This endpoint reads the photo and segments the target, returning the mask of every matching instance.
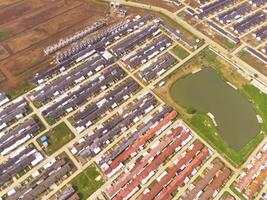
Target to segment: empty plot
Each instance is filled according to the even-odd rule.
[[[48,132],[43,135],[46,135],[48,138],[48,146],[45,148],[45,152],[49,155],[50,155],[59,149],[64,145],[74,138],[74,135],[65,123],[61,123]],[[38,139],[38,143],[39,141],[41,139]]]
[[[172,49],[172,51],[178,58],[182,59],[186,58],[189,54],[186,50],[178,45],[176,46]]]
[[[77,189],[77,192],[81,200],[85,200],[99,188],[104,184],[104,181],[97,169],[94,165],[92,165],[90,166],[77,176],[70,182],[73,186],[73,187]]]
[[[9,37],[20,32],[27,30],[46,21],[55,17],[56,16],[68,11],[69,10],[82,4],[80,3],[82,2],[74,1],[71,3],[65,3],[62,1],[58,1],[51,4],[44,5],[43,7],[37,10],[19,18],[11,21],[7,23],[0,25],[0,30],[9,32],[8,38]]]
[[[51,0],[24,0],[2,9],[1,8],[0,15],[0,20],[1,18],[0,24],[3,24],[13,20],[29,13],[34,10],[41,8],[44,5],[48,3],[53,3],[53,1]]]
[[[10,39],[7,43],[14,53],[24,49],[52,35],[70,27],[74,25],[80,21],[89,17],[89,14],[86,9],[82,6],[74,9],[70,11],[52,19],[42,24],[31,30],[27,31],[24,32]]]

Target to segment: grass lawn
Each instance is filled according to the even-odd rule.
[[[234,49],[236,46],[236,44],[232,42],[227,39],[225,39],[224,44],[224,46],[228,48],[229,49]]]
[[[52,125],[56,123],[57,121],[55,118],[51,117],[47,116],[49,117],[45,117],[46,122],[50,125]],[[38,108],[38,107],[37,106],[37,108]]]
[[[101,175],[97,170],[96,166],[92,165],[91,165],[81,173],[72,180],[71,183],[75,189],[77,189],[78,194],[81,199],[81,200],[85,200],[91,195],[104,184],[104,181],[102,177],[100,178],[99,178]]]
[[[178,45],[177,45],[171,50],[178,58],[182,59],[186,58],[189,54],[185,49]]]
[[[45,149],[45,152],[49,155],[50,155],[59,149],[70,141],[74,138],[74,135],[64,122],[61,123],[49,131],[44,134],[44,135],[48,136],[48,145]],[[38,142],[41,143],[40,140],[40,138],[38,138]]]
[[[6,32],[0,31],[0,40],[5,39],[8,35],[10,33]]]
[[[263,131],[267,133],[267,95],[263,93],[258,89],[255,87],[251,85],[245,85],[243,88],[243,92],[247,95],[249,99],[253,101],[254,105],[255,105],[258,112],[262,118],[263,122]]]

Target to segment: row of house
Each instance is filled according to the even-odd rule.
[[[129,68],[134,69],[138,66],[145,63],[150,60],[154,57],[158,55],[160,53],[165,50],[172,45],[172,41],[169,37],[164,34],[160,36],[147,45],[136,52],[135,54],[128,57],[124,60],[124,62]]]
[[[267,64],[267,57],[264,55],[258,52],[250,47],[246,47],[245,50],[247,52],[253,56],[254,57],[258,59],[264,63],[265,64]]]
[[[50,188],[52,185],[60,181],[70,173],[72,169],[69,163],[70,162],[63,158],[59,159],[56,159],[44,165],[42,169],[40,169],[34,173],[34,174],[27,184],[21,185],[20,187],[14,188],[12,194],[11,194],[5,199],[10,200],[34,200],[41,197],[40,196],[40,195]]]
[[[245,2],[241,4],[237,6],[236,6],[231,9],[224,12],[223,12],[217,16],[216,17],[217,20],[224,24],[228,24],[229,23],[233,20],[237,20],[238,19],[242,16],[250,12],[252,9],[251,5],[247,2]]]
[[[92,56],[86,61],[70,71],[64,74],[58,78],[51,81],[44,85],[42,85],[36,88],[30,95],[30,99],[33,101],[42,102],[40,103],[45,103],[52,100],[55,97],[60,95],[66,91],[68,89],[76,85],[92,76],[96,73],[100,71],[100,70],[113,63],[110,59],[106,60],[104,57],[97,53]]]
[[[177,63],[177,59],[175,57],[168,53],[166,53],[156,58],[156,60],[146,64],[141,67],[139,72],[139,76],[143,78],[144,81],[148,82],[160,76],[165,73],[168,69],[176,63]]]
[[[236,23],[231,26],[231,29],[237,34],[243,33],[243,32],[252,28],[259,24],[264,22],[266,20],[266,16],[265,12],[261,11],[257,11],[257,12],[247,17]]]
[[[266,0],[250,0],[249,3],[256,7],[260,7],[266,4],[267,3]]]
[[[163,27],[170,33],[171,33],[172,37],[177,40],[182,42],[186,45],[193,49],[196,49],[197,47],[197,42],[199,41],[192,41],[190,40],[178,30],[175,29],[171,27],[171,26],[164,22],[164,20],[160,19],[156,20],[156,22],[160,24]]]
[[[267,25],[264,26],[260,28],[251,34],[258,40],[261,41],[261,40],[265,40],[267,37]]]
[[[22,145],[31,138],[40,130],[40,126],[39,125],[35,120],[30,118],[19,124],[10,130],[2,134],[0,138],[0,153],[3,157],[4,156],[10,153],[20,146]]]
[[[186,150],[188,151],[183,152],[181,159],[175,160],[173,164],[168,171],[165,170],[157,179],[156,183],[152,187],[148,188],[140,195],[138,199],[148,199],[146,200],[155,199],[172,199],[174,193],[178,188],[183,186],[189,181],[191,176],[195,174],[197,170],[202,164],[210,155],[208,148],[198,141],[192,145]]]
[[[143,147],[146,143],[157,135],[163,132],[167,127],[171,125],[174,119],[176,118],[177,114],[174,110],[165,116],[164,117],[161,121],[157,122],[142,135],[136,140],[135,140],[133,144],[126,149],[113,160],[106,169],[105,172],[109,178],[110,177],[111,177],[119,171],[124,165],[123,163],[132,155],[133,157],[137,153],[139,148]]]
[[[106,69],[95,77],[87,82],[81,85],[73,90],[62,96],[61,96],[51,103],[43,108],[42,109],[42,114],[46,117],[51,117],[55,119],[59,118],[65,114],[77,109],[80,106],[87,102],[87,100],[93,97],[101,92],[103,92],[120,80],[124,78],[126,74],[125,73],[120,67],[114,66],[109,67],[111,68]]]
[[[127,199],[135,193],[141,185],[143,185],[153,176],[157,169],[159,167],[175,153],[183,146],[190,141],[191,137],[189,132],[183,131],[182,127],[178,127],[160,141],[159,141],[152,146],[150,151],[145,154],[138,159],[131,168],[128,173],[126,173],[118,179],[116,181],[113,185],[107,188],[107,194],[116,199],[125,198]]]
[[[233,35],[213,22],[212,20],[208,20],[207,22],[210,27],[218,33],[232,42],[236,44],[240,43],[240,39],[237,37]]]
[[[142,17],[138,16],[131,20],[127,20],[117,23],[106,30],[99,33],[87,40],[82,41],[70,49],[61,53],[57,54],[57,59],[60,63],[41,74],[37,74],[33,80],[37,83],[42,83],[57,74],[66,70],[76,63],[87,58],[97,51],[100,52],[115,41],[124,36],[138,29],[152,18],[149,16],[144,16]]]
[[[95,130],[89,135],[83,138],[82,142],[77,144],[72,148],[72,152],[81,157],[92,157],[94,156],[105,148],[106,144],[110,144],[114,137],[121,134],[128,129],[133,125],[138,122],[141,118],[155,107],[158,102],[152,94],[148,93],[130,105],[128,105],[125,109],[121,111],[106,122],[105,122]]]
[[[160,31],[157,25],[153,24],[151,25],[149,25],[132,35],[128,37],[122,41],[111,47],[111,52],[115,54],[113,55],[120,56],[124,55],[127,53],[135,46],[145,41],[149,38],[153,37],[160,33]]]
[[[93,24],[86,27],[84,29],[77,32],[73,34],[73,35],[63,39],[59,39],[61,40],[57,42],[57,43],[47,47],[47,48],[44,49],[44,53],[47,55],[51,54],[59,50],[60,49],[65,47],[88,35],[97,31],[107,25],[104,19],[98,21]]]
[[[118,23],[113,26],[102,32],[97,34],[95,37],[91,38],[88,40],[83,41],[70,49],[64,52],[57,55],[57,59],[60,63],[61,62],[67,59],[74,60],[72,61],[79,62],[80,58],[84,58],[87,53],[89,52],[105,48],[123,36],[125,36],[131,32],[135,29],[135,30],[140,29],[138,28],[142,26],[152,17],[148,16],[144,16],[134,20],[127,20]]]
[[[111,151],[106,152],[97,163],[101,166],[102,170],[107,170],[112,161],[124,151],[128,148],[133,145],[136,140],[143,135],[156,124],[169,114],[169,113],[173,111],[174,110],[170,107],[164,107],[160,106],[157,110],[156,108],[156,113],[150,114],[148,115],[148,119],[144,120],[143,119],[143,123],[139,125],[136,129],[134,129],[123,138],[122,138],[121,142],[113,147]]]
[[[0,131],[3,130],[9,126],[15,121],[19,119],[24,117],[24,115],[26,115],[29,109],[28,104],[23,97],[18,97],[20,98],[15,99],[12,103],[7,106],[3,107],[0,108]]]
[[[211,3],[204,6],[200,8],[200,12],[196,17],[200,19],[202,19],[202,18],[211,14],[220,10],[237,2],[237,0],[218,0],[216,1]]]
[[[78,132],[80,132],[89,127],[95,121],[100,117],[104,115],[105,115],[105,113],[111,109],[113,109],[123,102],[124,102],[131,96],[140,90],[140,86],[137,82],[130,78],[127,79],[120,84],[116,86],[113,90],[109,91],[106,95],[94,102],[93,102],[85,108],[80,112],[74,116],[75,125],[74,125]]]
[[[254,198],[263,186],[266,181],[267,175],[267,144],[264,144],[264,145],[256,155],[256,156],[252,158],[246,166],[246,167],[241,174],[237,181],[235,186],[237,190],[241,193],[248,199],[254,199]]]
[[[183,200],[189,200],[197,198],[202,200],[206,199],[215,198],[218,193],[219,190],[223,185],[227,179],[231,174],[231,170],[226,167],[223,166],[225,165],[221,162],[219,161],[214,163],[213,162],[213,166],[207,170],[203,177],[194,184],[193,188],[189,189],[182,199]]]
[[[23,171],[24,170],[28,167],[33,167],[42,161],[44,158],[42,154],[34,148],[30,147],[23,147],[13,152],[10,156],[6,161],[0,164],[0,187],[4,186],[6,184],[12,180],[18,173]]]

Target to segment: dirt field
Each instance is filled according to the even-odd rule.
[[[48,46],[56,42],[60,39],[68,36],[88,25],[94,23],[97,19],[105,17],[106,8],[103,4],[95,2],[95,0],[91,0],[87,1],[83,0],[2,0],[0,3],[0,32],[8,33],[0,43],[0,91],[14,94],[14,90],[22,92],[32,86],[30,83],[34,75],[39,72],[47,70],[51,65],[52,56],[50,57],[44,56],[43,49]],[[17,96],[19,93],[15,92]]]
[[[179,5],[179,7],[176,5],[167,1],[168,0],[130,0],[134,2],[138,2],[150,5],[155,6],[161,7],[168,10],[172,12],[175,12],[181,8]]]

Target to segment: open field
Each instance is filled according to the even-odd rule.
[[[65,123],[61,123],[43,135],[46,135],[48,138],[48,146],[43,150],[49,155],[50,155],[59,149],[67,143],[74,138],[74,135]],[[40,144],[41,145],[40,139],[39,137],[38,141]]]
[[[240,53],[239,51],[239,56],[240,58],[251,66],[252,66],[258,70],[265,75],[267,75],[267,68],[265,64],[260,60],[256,58],[249,53],[244,50],[243,49]]]
[[[164,0],[131,0],[134,2],[142,3],[150,5],[155,6],[161,7],[168,10],[172,12],[176,12],[177,10],[181,8],[181,6],[179,6],[179,7],[174,4]]]
[[[176,46],[171,50],[178,58],[182,59],[186,58],[189,54],[185,49],[178,45]]]
[[[99,188],[104,184],[104,181],[95,165],[91,165],[81,173],[72,180],[71,183],[77,191],[78,194],[81,199],[81,200],[85,200]]]
[[[45,71],[51,66],[52,57],[44,56],[43,49],[48,46],[56,42],[60,39],[68,36],[99,19],[104,17],[106,7],[99,3],[93,1],[89,2],[84,2],[79,0],[71,1],[67,0],[67,1],[62,0],[58,1],[51,0],[39,1],[21,1],[7,0],[2,4],[3,8],[0,11],[0,16],[5,16],[0,24],[0,28],[2,39],[0,46],[0,69],[6,79],[5,81],[0,81],[0,90],[7,92],[11,91],[11,97],[13,98],[32,88],[31,80],[35,74]],[[11,11],[9,10],[16,10],[17,12]]]
[[[230,41],[230,40],[211,29],[209,25],[202,23],[200,23],[195,27],[199,30],[205,34],[209,36],[217,43],[223,47],[229,50],[231,50],[235,49],[238,45]]]
[[[241,165],[260,142],[264,136],[263,134],[259,134],[243,147],[240,151],[236,151],[228,146],[217,133],[217,129],[214,125],[212,121],[207,115],[200,112],[193,113],[185,108],[179,105],[173,100],[171,96],[170,91],[171,86],[175,83],[177,79],[185,77],[192,72],[197,70],[203,67],[208,66],[216,69],[221,78],[227,81],[236,86],[241,94],[246,96],[253,104],[256,111],[262,117],[263,121],[262,129],[265,130],[266,125],[266,121],[265,117],[267,113],[266,107],[262,103],[267,96],[262,94],[255,88],[249,85],[249,82],[245,79],[228,63],[214,53],[208,49],[204,49],[201,53],[190,60],[183,65],[175,71],[169,76],[164,79],[165,85],[159,88],[155,88],[155,92],[170,105],[174,107],[181,114],[183,119],[192,126],[193,129],[210,143],[216,149],[223,154],[236,165]],[[258,94],[257,96],[252,93]]]

